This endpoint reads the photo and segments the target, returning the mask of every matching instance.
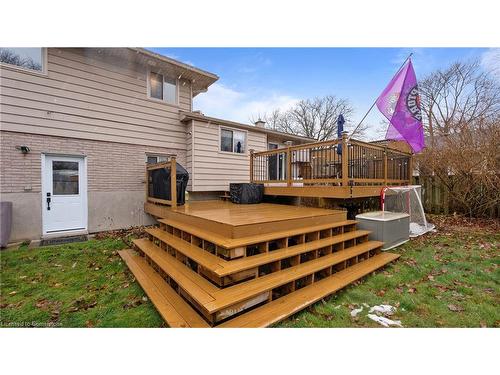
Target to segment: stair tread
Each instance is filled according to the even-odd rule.
[[[187,232],[204,239],[212,242],[218,245],[229,249],[267,241],[299,234],[347,225],[355,224],[358,222],[354,220],[347,220],[301,228],[256,235],[233,239],[216,234],[210,231],[188,225],[172,219],[158,219],[159,222],[166,224]]]
[[[174,280],[184,290],[197,302],[201,305],[205,305],[209,302],[214,300],[213,293],[219,289],[217,287],[166,252],[147,239],[140,239],[136,240],[133,240],[134,244],[149,257]]]
[[[160,314],[170,327],[209,327],[208,323],[171,288],[163,279],[142,257],[135,255],[131,249],[126,249],[118,252],[121,257],[124,261]]]
[[[172,246],[178,251],[190,258],[202,266],[212,271],[215,271],[227,262],[223,259],[183,240],[182,239],[157,228],[147,228],[146,232],[159,239],[171,246]]]
[[[328,277],[303,288],[244,314],[229,320],[218,326],[222,328],[237,327],[243,328],[258,327],[266,327],[288,317],[330,294],[335,292],[342,288],[398,258],[401,255],[390,253],[381,253],[350,267],[336,273]]]
[[[223,259],[166,232],[156,228],[152,229],[148,228],[146,232],[172,246],[180,252],[216,274],[217,276],[222,277],[226,276],[271,262],[293,256],[301,254],[308,251],[319,249],[323,247],[366,235],[371,232],[364,230],[358,230],[330,237],[296,245],[290,247],[252,256],[229,261]]]
[[[370,231],[362,230],[358,230],[340,234],[334,236],[296,245],[281,249],[244,258],[241,258],[224,263],[221,269],[214,270],[219,276],[223,276],[255,267],[271,262],[288,258],[289,257],[299,255],[306,252],[319,249],[331,245],[366,235],[370,233]]]
[[[259,294],[270,290],[320,270],[348,259],[352,257],[382,246],[384,243],[377,241],[369,241],[359,245],[318,258],[281,271],[272,273],[240,284],[216,291],[211,295],[215,298],[203,306],[211,313],[223,309],[242,301],[246,300]]]

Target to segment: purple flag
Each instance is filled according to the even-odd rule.
[[[417,79],[410,59],[407,64],[396,74],[376,101],[377,107],[390,122],[385,139],[400,140],[406,140],[415,153],[419,152],[425,147],[421,113],[420,106],[420,98],[418,92]]]

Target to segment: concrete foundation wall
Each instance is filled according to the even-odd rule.
[[[144,212],[144,192],[130,191],[120,191],[116,192],[89,192],[88,200],[89,202],[89,232],[96,232],[117,229],[127,228],[132,226],[147,225],[151,225],[156,222],[152,217]]]
[[[89,233],[118,229],[128,228],[128,227],[154,224],[155,220],[149,215],[144,212],[144,193],[135,191],[119,191],[115,192],[89,192],[88,197],[88,210],[89,214],[88,229]],[[9,242],[15,242],[41,238],[42,228],[42,211],[41,193],[2,193],[1,198],[4,201],[9,201],[13,202],[13,219],[11,235]]]
[[[1,193],[0,199],[3,201],[9,201],[13,202],[13,213],[11,234],[9,242],[15,242],[25,240],[40,238],[42,231],[41,193],[27,193]]]

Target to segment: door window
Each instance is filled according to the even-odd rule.
[[[53,185],[53,195],[79,195],[79,163],[71,161],[58,161],[54,160],[52,163],[52,169],[53,177],[52,175]]]

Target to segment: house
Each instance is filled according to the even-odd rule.
[[[144,211],[145,163],[164,161],[174,155],[190,174],[188,189],[190,200],[215,198],[228,188],[228,183],[249,181],[250,150],[263,151],[288,145],[306,143],[312,140],[266,129],[261,122],[254,126],[209,117],[193,110],[193,98],[204,93],[218,79],[217,75],[158,54],[140,48],[0,48],[0,159],[1,201],[13,201],[13,220],[11,241],[65,235],[82,234],[154,223]],[[283,174],[284,160],[276,158],[271,175]]]

